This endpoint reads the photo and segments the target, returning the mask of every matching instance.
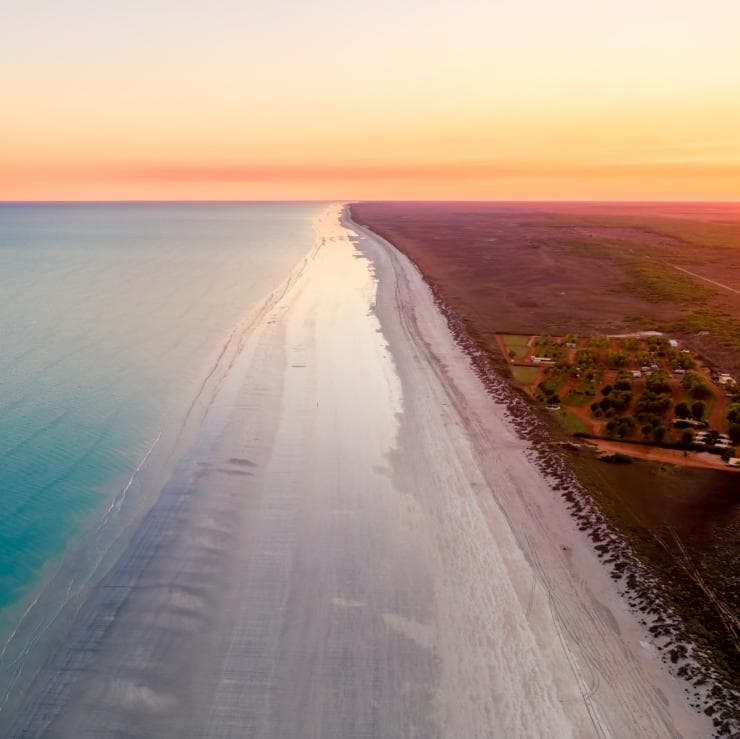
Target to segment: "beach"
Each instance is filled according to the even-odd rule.
[[[258,311],[204,417],[202,428],[121,556],[79,610],[66,637],[56,647],[6,732],[9,736],[306,737],[390,736],[457,737],[526,736],[706,736],[712,727],[688,707],[682,682],[668,674],[648,633],[618,594],[616,585],[515,430],[505,406],[490,395],[455,340],[426,283],[411,262],[383,239],[350,221],[347,211],[337,204],[316,220],[317,247]]]

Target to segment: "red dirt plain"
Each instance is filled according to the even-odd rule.
[[[375,203],[352,204],[352,217],[386,238],[410,257],[418,266],[440,298],[460,318],[471,338],[486,352],[496,351],[495,332],[551,335],[613,333],[643,329],[661,330],[679,337],[718,369],[740,375],[740,204],[518,203]],[[676,266],[726,286],[728,290],[678,270]]]

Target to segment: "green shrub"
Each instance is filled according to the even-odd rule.
[[[605,463],[616,464],[629,464],[633,461],[630,456],[620,453],[615,453],[610,455],[602,455],[599,459]]]
[[[653,440],[659,443],[663,441],[668,433],[668,429],[665,426],[661,425],[654,428],[652,435]]]
[[[595,353],[589,349],[577,349],[575,353],[574,364],[581,367],[589,367],[594,365],[596,358]]]
[[[612,418],[606,425],[605,429],[608,436],[623,438],[632,434],[634,430],[635,426],[634,420],[630,417],[626,416]]]
[[[649,336],[647,340],[648,349],[652,352],[659,354],[664,353],[668,349],[669,345],[668,341],[665,337],[661,336]]]
[[[609,344],[609,339],[605,336],[593,336],[589,338],[588,345],[591,348],[599,350],[608,348]]]
[[[691,355],[673,350],[668,353],[668,359],[673,370],[679,369],[690,370],[694,369],[695,365],[695,362]]]
[[[641,366],[650,365],[652,362],[652,355],[644,351],[638,353],[636,358],[639,365]]]
[[[691,415],[691,411],[687,403],[682,401],[675,405],[674,409],[674,413],[678,418],[685,419]]]
[[[697,399],[707,398],[711,396],[711,391],[701,374],[695,371],[690,371],[685,374],[681,385],[688,391],[692,398]]]
[[[628,355],[622,351],[609,351],[607,355],[607,362],[610,367],[616,369],[628,366],[629,360]]]
[[[662,370],[657,370],[647,377],[646,384],[646,388],[650,391],[657,394],[666,393],[670,393],[671,389],[671,385],[670,380],[666,372]]]
[[[656,393],[646,390],[640,397],[637,402],[635,407],[635,411],[640,418],[650,415],[662,415],[671,407],[671,400],[670,396]]]
[[[618,373],[618,374],[612,387],[617,390],[632,390],[633,384],[631,376],[623,373]]]
[[[628,352],[632,352],[636,351],[639,347],[639,340],[635,337],[626,337],[620,340],[620,346],[623,350]]]
[[[620,391],[612,394],[611,396],[612,407],[619,412],[624,412],[629,406],[632,400],[632,393],[629,391]]]

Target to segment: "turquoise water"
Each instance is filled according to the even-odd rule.
[[[0,647],[40,588],[78,540],[94,528],[171,422],[190,403],[230,330],[244,313],[277,286],[314,244],[313,219],[324,207],[317,204],[149,204],[0,205],[0,533]]]

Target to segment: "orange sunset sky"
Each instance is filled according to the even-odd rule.
[[[270,4],[227,0],[130,0],[116,4],[86,0],[12,0],[4,4],[0,35],[0,200],[74,199],[649,199],[740,200],[740,2],[721,0],[622,0],[618,2],[520,0],[398,1],[274,0]]]

